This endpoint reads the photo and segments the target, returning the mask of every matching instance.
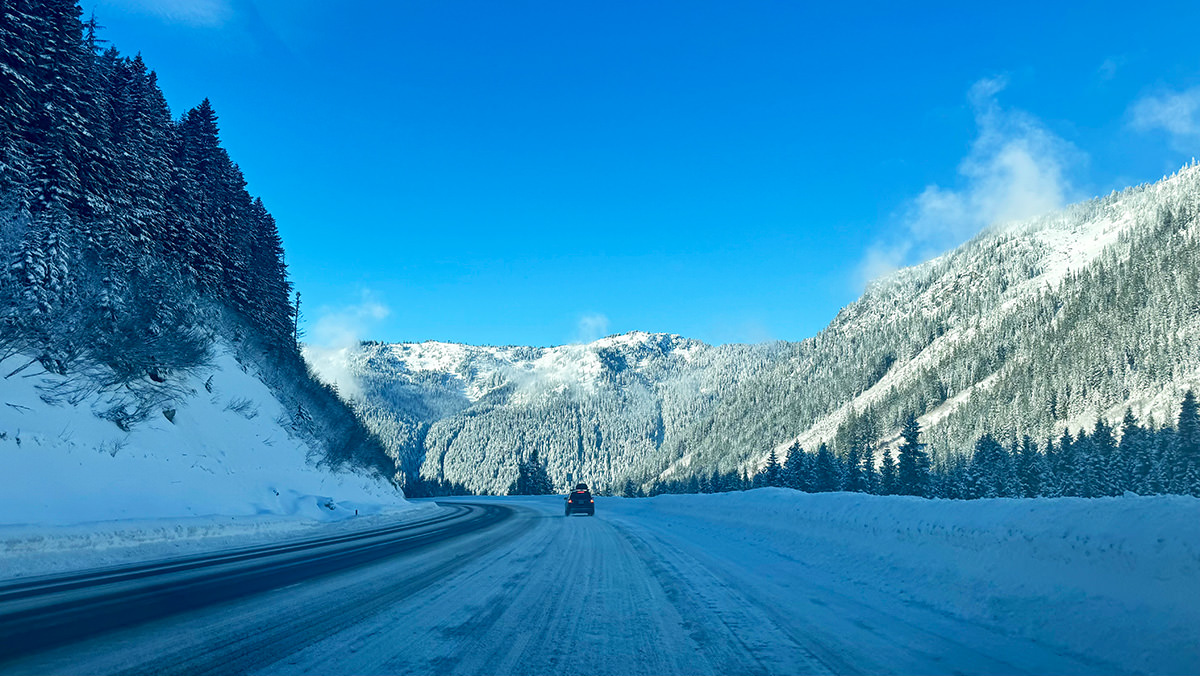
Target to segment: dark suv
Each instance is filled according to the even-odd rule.
[[[590,516],[594,515],[594,500],[586,484],[584,483],[578,483],[575,488],[566,498],[565,516],[570,516],[574,513],[580,512],[585,513]]]

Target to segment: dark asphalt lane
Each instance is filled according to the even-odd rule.
[[[25,579],[0,585],[0,672],[6,672],[5,664],[51,649],[181,613],[244,598],[335,573],[339,573],[495,526],[513,515],[512,507],[494,504],[475,505],[458,503],[444,506],[445,512],[423,520],[329,537],[294,541],[159,562],[49,577]]]

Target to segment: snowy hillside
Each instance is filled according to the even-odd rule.
[[[942,449],[963,449],[986,431],[1003,438],[1028,434],[1036,438],[1092,426],[1099,416],[1116,423],[1127,406],[1142,420],[1171,421],[1184,390],[1200,385],[1200,345],[1185,336],[1195,334],[1196,318],[1185,309],[1200,301],[1196,272],[1200,167],[1192,166],[1157,184],[1133,188],[1031,221],[993,227],[952,252],[874,283],[860,300],[845,308],[824,332],[800,345],[769,379],[828,382],[831,368],[843,369],[836,404],[797,420],[799,433],[779,440],[781,450],[794,440],[807,449],[832,438],[854,413],[873,412],[878,436],[894,439],[904,413],[912,410]]]
[[[549,463],[552,477],[561,485],[577,479],[604,482],[617,466],[630,473],[654,473],[661,464],[657,455],[665,440],[699,421],[704,412],[778,346],[732,346],[716,348],[679,336],[638,332],[601,339],[588,344],[551,347],[480,347],[436,342],[388,345],[367,342],[336,369],[354,376],[352,403],[370,427],[391,447],[410,482],[408,490],[416,492],[413,481],[446,479],[462,483],[474,491],[498,491],[513,481],[518,460],[536,448]]]
[[[114,406],[125,406],[119,397],[125,386],[103,391],[78,373],[68,377],[45,372],[38,363],[18,354],[1,361],[0,404],[0,476],[6,477],[4,507],[0,512],[0,533],[13,533],[12,525],[47,526],[118,520],[176,519],[189,517],[275,515],[304,520],[332,520],[407,507],[400,493],[384,478],[317,465],[323,454],[294,431],[292,416],[250,368],[239,363],[227,345],[222,345],[210,366],[198,368],[169,386],[147,420],[124,429],[112,421]]]
[[[758,469],[772,447],[781,453],[795,442],[811,452],[823,441],[840,448],[851,438],[893,442],[906,414],[916,413],[936,457],[967,454],[984,432],[1006,439],[1028,435],[1039,441],[1093,426],[1099,416],[1117,423],[1127,406],[1145,426],[1173,421],[1182,393],[1200,380],[1200,220],[1200,167],[1190,166],[1155,184],[1134,187],[1029,221],[993,226],[952,252],[875,282],[816,336],[799,343],[710,346],[675,336],[635,333],[581,345],[552,348],[478,347],[440,343],[368,345],[345,358],[363,392],[354,405],[400,457],[405,474],[462,483],[475,490],[497,490],[509,482],[516,459],[538,450],[558,484],[585,476],[607,488],[629,479],[678,478],[713,470]]]
[[[435,341],[384,345],[352,356],[356,374],[385,375],[385,369],[390,369],[393,376],[419,382],[424,378],[447,375],[446,390],[456,392],[467,402],[474,403],[500,390],[511,389],[510,401],[523,402],[564,393],[586,396],[597,391],[604,381],[626,371],[647,375],[658,369],[686,366],[707,345],[675,335],[634,332],[627,334],[607,337],[585,345],[566,345],[546,348],[473,346]]]

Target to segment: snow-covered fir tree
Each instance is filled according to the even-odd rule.
[[[205,363],[217,338],[236,345],[240,357],[261,367],[263,379],[294,413],[289,426],[326,449],[328,462],[363,464],[391,476],[396,468],[381,444],[329,387],[313,379],[294,340],[291,289],[277,226],[261,201],[248,193],[244,176],[220,144],[217,113],[207,99],[174,121],[155,77],[140,56],[124,57],[114,48],[102,49],[96,20],[80,21],[81,10],[74,0],[13,0],[0,7],[0,354],[26,354],[47,370],[67,377],[63,391],[45,395],[68,399],[85,390],[104,391],[114,403],[98,414],[125,429],[145,418],[163,399],[183,395],[172,389],[178,376]]]

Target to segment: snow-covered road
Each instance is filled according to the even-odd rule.
[[[914,505],[913,531],[890,531],[887,523],[858,528],[850,496],[801,496],[797,504],[811,513],[814,505],[835,505],[808,526],[802,517],[783,520],[774,505],[784,492],[760,491],[748,496],[698,496],[644,500],[599,499],[596,517],[562,517],[562,497],[495,499],[516,509],[516,515],[484,530],[287,587],[191,611],[0,666],[2,672],[347,673],[654,674],[699,673],[1080,673],[1193,671],[1200,665],[1186,598],[1195,586],[1174,589],[1172,600],[1148,600],[1156,617],[1123,617],[1118,597],[1097,598],[1085,589],[1105,566],[1077,565],[1056,548],[1049,557],[1003,543],[987,552],[995,528],[940,533],[922,524],[919,511],[933,503],[900,499],[887,507]],[[1000,565],[1047,577],[1054,566],[1067,565],[1084,581],[1051,580],[1045,584],[1063,593],[1045,598],[1044,628],[1030,632],[1028,612],[1015,608],[1040,594],[1036,585],[1015,595],[994,573],[972,578],[982,561],[1007,555]],[[936,560],[948,541],[971,556],[944,565],[922,564],[924,575],[907,575],[906,566],[928,553]],[[1127,627],[1123,645],[1085,652],[1086,634],[1104,639],[1114,622]],[[1136,587],[1171,574],[1136,563],[1124,576]],[[980,595],[1009,602],[1007,609],[968,607]],[[984,578],[998,578],[999,592],[954,587],[986,584]],[[1009,525],[1007,534],[1028,544],[1037,539]],[[862,574],[877,565],[877,577]]]

